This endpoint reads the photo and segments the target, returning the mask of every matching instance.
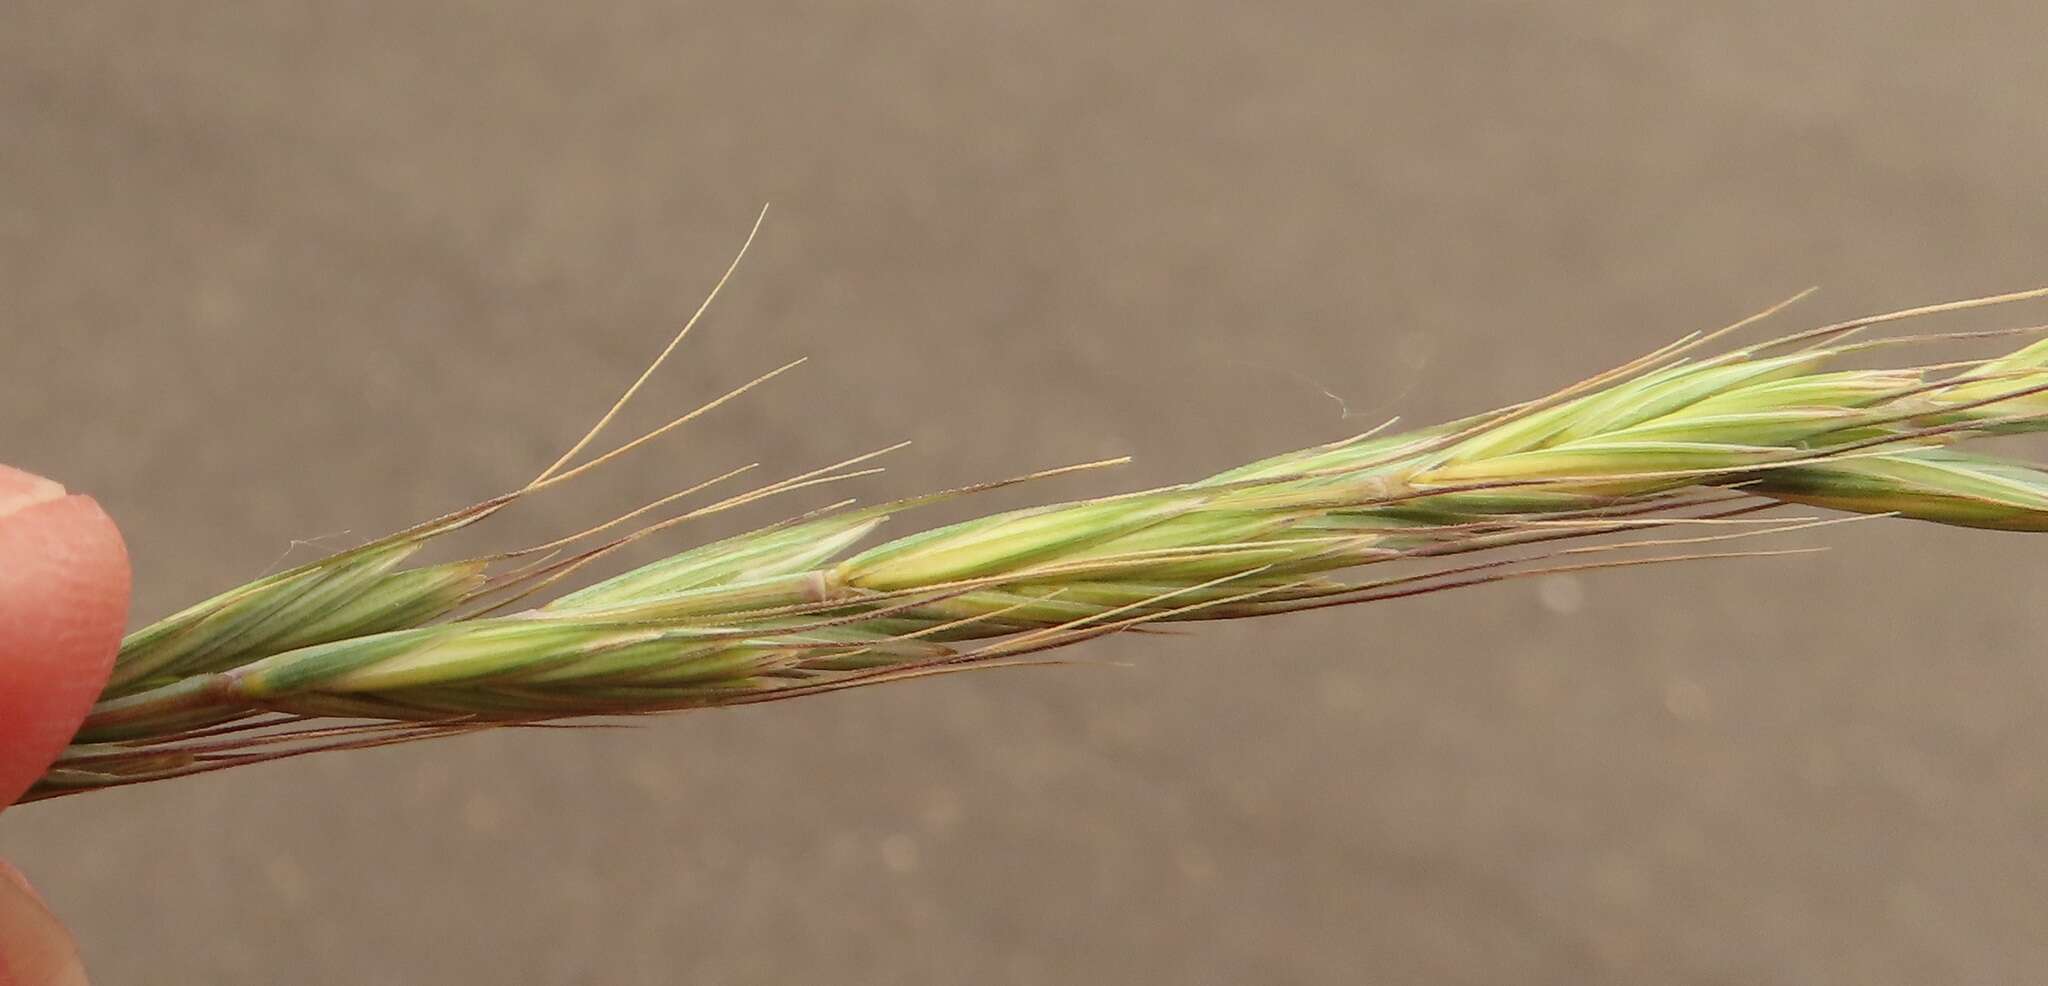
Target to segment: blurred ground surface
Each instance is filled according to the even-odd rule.
[[[295,540],[368,536],[518,484],[581,430],[698,300],[764,200],[775,210],[750,264],[634,422],[646,423],[801,353],[810,366],[628,466],[504,518],[497,543],[528,542],[754,457],[785,474],[905,437],[917,443],[856,491],[869,499],[1128,451],[1136,465],[1031,492],[1070,497],[1179,479],[1362,428],[1397,410],[1420,423],[1524,397],[1821,283],[1795,324],[2041,282],[2048,274],[2041,12],[2034,4],[1494,2],[1108,5],[1035,1],[939,3],[25,4],[0,22],[0,456],[98,494],[128,528],[139,569],[138,615],[157,615],[271,565]],[[0,842],[77,925],[100,983],[1894,983],[2031,981],[2048,967],[2048,727],[2040,541],[1888,523],[1828,531],[1829,556],[1530,585],[1093,647],[1105,667],[991,674],[581,735],[506,735],[271,767],[10,812]]]

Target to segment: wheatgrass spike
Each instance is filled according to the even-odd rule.
[[[560,559],[550,556],[739,474],[730,472],[566,538],[469,561],[410,568],[412,555],[431,538],[482,519],[522,495],[578,478],[775,376],[772,372],[609,452],[573,466],[709,307],[707,302],[596,426],[522,491],[223,594],[130,637],[117,678],[72,747],[29,800],[286,758],[500,728],[779,700],[974,668],[1017,665],[1100,636],[1189,621],[1243,618],[1404,598],[1550,574],[1803,553],[1815,548],[1712,551],[1724,541],[1781,537],[1868,517],[1901,517],[2005,531],[2048,531],[2048,469],[1964,449],[1996,435],[2048,427],[2048,342],[2034,341],[2000,357],[1871,370],[1836,368],[1834,360],[1896,346],[2024,336],[2038,327],[1845,341],[1850,334],[1909,319],[2048,296],[2040,289],[1872,315],[1713,355],[1701,350],[1779,311],[1794,298],[1718,331],[1694,334],[1544,397],[1435,427],[1397,433],[1388,425],[1176,486],[997,513],[864,546],[891,517],[1004,482],[856,509],[841,505],[668,556],[508,617],[490,615],[635,542],[696,518],[864,474],[872,452],[702,505]],[[1788,503],[1843,510],[1852,518],[1750,518]],[[542,557],[494,575],[497,564]]]

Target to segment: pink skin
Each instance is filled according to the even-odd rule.
[[[0,806],[10,805],[40,776],[72,736],[107,679],[126,622],[131,572],[125,548],[115,524],[91,497],[67,494],[61,484],[0,464]],[[71,938],[16,869],[0,861],[0,986],[63,986],[86,982]]]

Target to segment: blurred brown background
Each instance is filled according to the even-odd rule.
[[[744,271],[632,421],[644,425],[801,353],[810,366],[623,466],[502,518],[491,544],[528,543],[756,457],[781,475],[906,437],[917,443],[852,491],[870,499],[1129,451],[1128,469],[1049,483],[1028,497],[1073,497],[1174,480],[1359,430],[1398,410],[1417,424],[1529,396],[1819,282],[1827,289],[1784,327],[2048,280],[2042,16],[2034,4],[1480,2],[1118,5],[984,1],[911,3],[19,4],[0,25],[0,456],[97,494],[126,526],[138,567],[137,617],[153,617],[272,566],[296,539],[360,539],[519,484],[576,436],[701,298],[763,201],[775,209]],[[1531,584],[1091,648],[1102,667],[992,673],[587,734],[503,735],[272,766],[10,812],[0,842],[75,924],[100,983],[1890,983],[2035,981],[2048,974],[2048,728],[2038,541],[1893,522],[1827,531],[1828,556]]]

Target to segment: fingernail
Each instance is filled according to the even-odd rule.
[[[16,887],[33,901],[47,909],[47,903],[19,869],[4,860],[0,860],[0,878]]]
[[[65,487],[51,480],[29,472],[0,464],[0,518],[43,502],[58,499],[66,495]]]

